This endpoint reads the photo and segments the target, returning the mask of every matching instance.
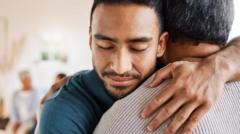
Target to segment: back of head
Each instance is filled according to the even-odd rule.
[[[146,6],[150,8],[154,9],[154,10],[159,18],[157,19],[159,19],[160,29],[162,30],[163,23],[162,6],[162,0],[94,0],[94,2],[91,10],[91,14],[90,23],[92,22],[92,17],[95,10],[97,6],[101,4],[118,5],[123,5],[134,4],[139,5]]]
[[[182,35],[194,40],[194,41],[214,43],[214,44],[225,45],[228,39],[231,28],[233,21],[233,0],[165,0],[164,6],[165,18],[165,30],[170,32],[170,38],[172,35],[176,35],[176,39],[178,35]]]

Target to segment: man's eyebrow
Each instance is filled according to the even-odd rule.
[[[145,42],[149,42],[153,40],[153,38],[149,37],[137,37],[139,38],[128,39],[127,42],[130,43],[136,43]]]
[[[117,39],[115,39],[111,37],[105,35],[99,34],[95,34],[94,37],[99,40],[104,40],[113,42],[117,43]]]

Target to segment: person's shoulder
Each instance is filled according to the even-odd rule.
[[[69,125],[68,127],[65,126],[69,124],[74,125],[69,122],[68,114],[74,115],[74,113],[72,113],[72,109],[69,107],[65,101],[60,101],[57,99],[50,99],[44,104],[41,115],[40,122],[40,132],[48,134],[49,133],[63,133],[65,128],[69,129]],[[70,126],[73,127],[75,126]]]
[[[81,102],[77,104],[71,101],[63,100],[62,98],[58,98],[56,97],[46,102],[43,107],[40,120],[40,132],[45,134],[58,133],[64,133],[62,134],[69,133],[69,134],[76,133],[85,133],[90,130],[89,121],[89,117],[91,117],[91,113],[84,103],[81,103]]]
[[[49,134],[51,130],[57,133],[87,133],[92,130],[94,129],[92,125],[96,122],[95,112],[94,111],[88,97],[85,94],[85,90],[83,89],[82,84],[79,80],[81,80],[82,79],[78,77],[83,77],[83,75],[87,75],[90,71],[81,71],[71,76],[65,85],[61,87],[61,89],[53,96],[46,101],[43,106],[43,110],[41,115],[40,130],[44,132],[40,132]]]
[[[76,79],[86,76],[84,75],[89,75],[93,70],[82,70],[74,74],[69,78],[72,78]]]

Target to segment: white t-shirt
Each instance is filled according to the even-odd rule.
[[[18,122],[22,124],[26,123],[30,123],[33,122],[33,117],[35,116],[36,112],[36,110],[39,104],[39,99],[40,101],[37,90],[32,89],[32,90],[27,91],[19,90],[14,93],[13,97],[11,113],[10,118],[11,122]]]

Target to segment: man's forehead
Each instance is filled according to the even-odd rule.
[[[105,20],[109,20],[118,24],[120,24],[124,22],[129,22],[127,23],[134,22],[133,20],[139,20],[137,21],[144,20],[147,24],[149,21],[150,18],[152,23],[154,21],[158,23],[158,17],[154,10],[155,9],[150,8],[150,7],[133,4],[125,5],[120,5],[112,4],[114,5],[104,4],[99,4],[101,5],[97,6],[93,14],[93,23],[94,23]],[[118,22],[120,23],[117,23]]]
[[[129,34],[131,34],[135,36],[137,32],[141,33],[146,32],[148,35],[148,32],[156,31],[159,27],[158,18],[155,12],[152,8],[146,6],[142,6],[133,4],[127,5],[106,5],[102,4],[97,7],[93,15],[92,26],[92,31],[94,34],[103,33],[106,35],[113,35],[117,32],[123,32]],[[138,35],[141,36],[143,35]]]

